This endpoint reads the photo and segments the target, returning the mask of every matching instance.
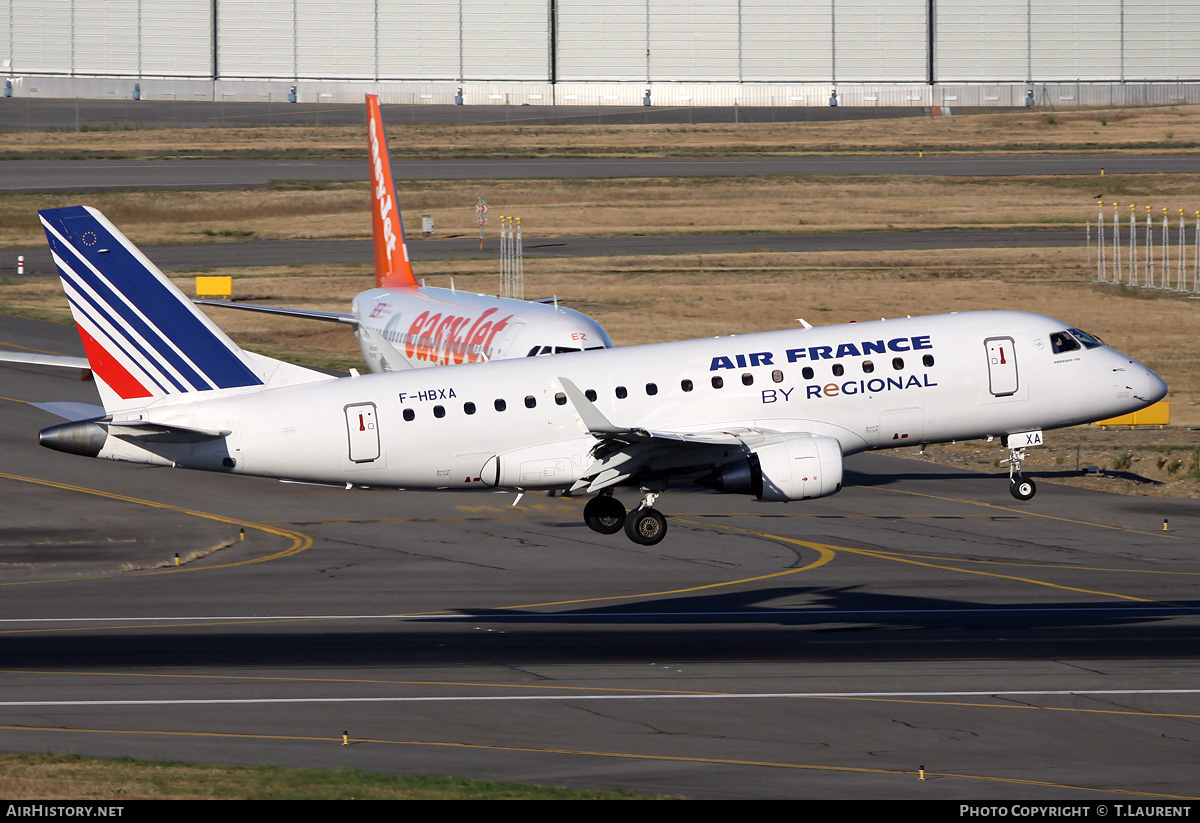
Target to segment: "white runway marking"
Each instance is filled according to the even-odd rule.
[[[380,703],[537,701],[694,700],[830,698],[890,699],[903,698],[1079,696],[1116,695],[1187,695],[1200,694],[1200,689],[1115,689],[1111,690],[1042,690],[1004,691],[910,692],[842,692],[723,694],[635,694],[625,695],[603,694],[478,696],[287,698],[122,700],[0,701],[0,708],[39,707],[218,705],[296,704],[307,703]]]

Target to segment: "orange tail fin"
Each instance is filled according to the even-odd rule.
[[[391,171],[385,132],[377,95],[366,94],[370,170],[372,189],[372,218],[376,287],[414,287],[418,285],[411,267]]]

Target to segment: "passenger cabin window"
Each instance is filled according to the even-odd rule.
[[[681,382],[681,388],[683,392],[691,392],[694,388],[692,380],[687,379],[683,379]]]
[[[566,404],[567,398],[565,394],[561,392],[555,394],[554,400],[556,404],[561,406]]]
[[[648,396],[652,396],[656,395],[658,391],[656,383],[647,383],[645,386],[645,391]]]
[[[476,405],[472,402],[465,402],[464,405],[464,412],[468,415],[472,415],[476,413]]]
[[[494,406],[496,411],[501,412],[505,411],[506,407],[506,402],[502,399],[496,399],[494,402]]]
[[[744,373],[741,378],[743,385],[748,386],[752,385],[754,381],[753,375],[749,373]]]
[[[807,380],[813,379],[815,374],[813,368],[809,367],[802,367],[802,377]]]
[[[714,389],[719,389],[723,387],[723,378],[719,376],[715,376],[711,378],[711,383]]]
[[[898,371],[904,369],[904,362],[903,358],[897,357],[892,359],[892,365],[893,369]]]
[[[839,363],[835,363],[832,367],[832,371],[833,375],[839,377],[844,375],[844,366]]]
[[[782,371],[777,369],[772,372],[772,378],[773,382],[777,383],[781,383],[784,379],[784,375]]]
[[[524,400],[525,406],[530,409],[535,408],[536,404],[536,398],[533,396],[526,396]]]
[[[585,396],[589,401],[594,402],[597,400],[598,395],[596,391],[592,389],[585,390]]]
[[[615,390],[615,394],[618,399],[624,399],[628,396],[628,392],[625,386],[617,386]]]
[[[404,420],[410,422],[415,419],[415,413],[413,409],[407,408],[403,410],[402,416]]]
[[[436,418],[444,418],[446,413],[445,409],[442,405],[438,405],[433,407],[433,413]]]
[[[932,367],[935,362],[934,356],[930,354],[925,354],[922,359],[924,366],[928,367]]]
[[[868,360],[864,360],[862,363],[862,371],[867,374],[874,373],[874,365],[872,361]]]

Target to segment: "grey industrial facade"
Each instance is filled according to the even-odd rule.
[[[9,96],[129,97],[135,93],[158,99],[287,99],[342,102],[360,101],[363,88],[379,92],[386,102],[487,104],[826,105],[834,87],[845,105],[1016,105],[1031,91],[1060,104],[1200,102],[1200,5],[1193,0],[1000,0],[983,4],[961,0],[607,0],[263,0],[0,0],[0,73]]]

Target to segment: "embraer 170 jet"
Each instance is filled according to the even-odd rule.
[[[534,302],[419,285],[412,270],[395,191],[378,97],[369,93],[366,97],[372,202],[372,218],[376,288],[355,296],[350,314],[203,300],[195,301],[201,304],[350,324],[354,328],[367,366],[374,373],[432,366],[466,363],[612,347],[612,342],[603,328],[592,319],[576,311],[552,303]]]
[[[874,449],[1001,435],[1012,455],[1011,490],[1021,500],[1034,496],[1034,483],[1019,471],[1024,446],[1041,443],[1041,431],[1136,411],[1164,397],[1168,387],[1148,368],[1060,321],[1024,312],[986,311],[762,333],[423,370],[336,378],[239,349],[98,211],[82,206],[41,211],[41,218],[104,405],[90,420],[76,409],[59,410],[73,421],[42,430],[41,444],[61,451],[122,461],[338,485],[348,488],[566,490],[596,494],[583,511],[588,526],[602,533],[624,532],[637,543],[653,545],[666,535],[667,521],[652,505],[669,484],[690,481],[767,501],[792,501],[830,496],[842,488],[844,455]],[[640,489],[641,502],[631,513],[611,495],[621,485]]]

